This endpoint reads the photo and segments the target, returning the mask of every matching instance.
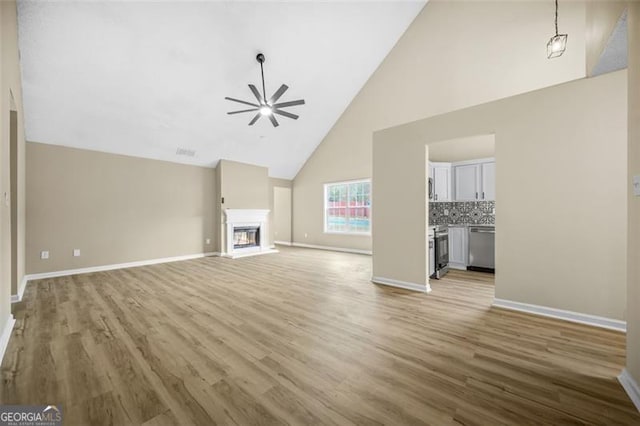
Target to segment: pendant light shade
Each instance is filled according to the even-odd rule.
[[[568,36],[567,34],[557,34],[550,39],[547,45],[547,55],[549,59],[552,58],[558,57],[562,55],[566,49],[567,40]]]
[[[565,52],[566,48],[568,35],[566,34],[559,34],[558,29],[558,0],[555,0],[555,36],[551,37],[547,45],[547,55],[549,59],[559,57]]]

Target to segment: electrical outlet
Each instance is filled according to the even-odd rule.
[[[205,242],[208,246],[211,242],[211,241],[208,237],[205,241]]]
[[[49,259],[49,251],[41,251],[40,255],[41,259]]]
[[[304,238],[307,238],[308,236],[308,235],[306,232],[304,235]]]
[[[81,253],[80,249],[74,249],[73,251],[73,255],[74,257],[78,257],[82,254]]]

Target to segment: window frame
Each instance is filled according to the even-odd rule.
[[[372,206],[373,193],[372,189],[371,178],[362,178],[358,179],[325,183],[323,186],[323,232],[326,234],[342,235],[365,236],[371,236],[372,224],[372,215],[373,211]],[[341,185],[347,185],[347,200],[349,197],[349,184],[368,183],[369,185],[369,199],[370,203],[368,207],[369,211],[369,232],[359,232],[350,230],[344,231],[330,231],[327,227],[327,210],[328,212],[327,199],[328,189],[330,186]],[[349,208],[350,207],[345,207],[348,216]]]

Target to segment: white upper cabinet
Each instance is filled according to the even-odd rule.
[[[468,164],[466,165],[458,165],[454,167],[455,173],[455,201],[478,201],[480,177],[480,167],[476,164]]]
[[[495,200],[495,162],[492,158],[474,161],[467,161],[460,163],[453,163],[453,169],[454,189],[453,200],[458,201],[491,201]]]
[[[450,164],[445,164],[433,163],[433,173],[434,195],[434,201],[451,201],[451,168]]]
[[[433,162],[429,164],[429,176],[432,180],[432,197],[429,201],[452,201],[451,168],[451,163],[445,163]]]
[[[481,199],[487,201],[491,201],[495,200],[495,184],[496,180],[495,173],[495,162],[489,162],[485,163],[482,163],[481,166],[482,184]]]

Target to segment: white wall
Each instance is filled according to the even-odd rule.
[[[445,139],[495,132],[496,184],[496,298],[624,320],[626,297],[627,174],[626,169],[627,121],[627,91],[626,70],[590,79],[584,79],[387,129],[374,134],[373,159],[373,184],[377,209],[373,217],[373,276],[425,285],[426,279],[426,248],[424,230],[428,215],[425,200],[425,145]],[[399,225],[414,232],[399,232]]]
[[[293,240],[300,243],[371,250],[371,237],[323,234],[323,183],[372,177],[372,134],[376,130],[448,112],[583,77],[585,73],[585,3],[576,1],[562,2],[561,29],[571,35],[567,52],[560,58],[551,61],[546,58],[546,44],[553,31],[554,2],[528,1],[444,1],[432,0],[426,6],[329,132],[294,180]],[[373,183],[373,216],[381,208],[376,203],[376,187]]]

